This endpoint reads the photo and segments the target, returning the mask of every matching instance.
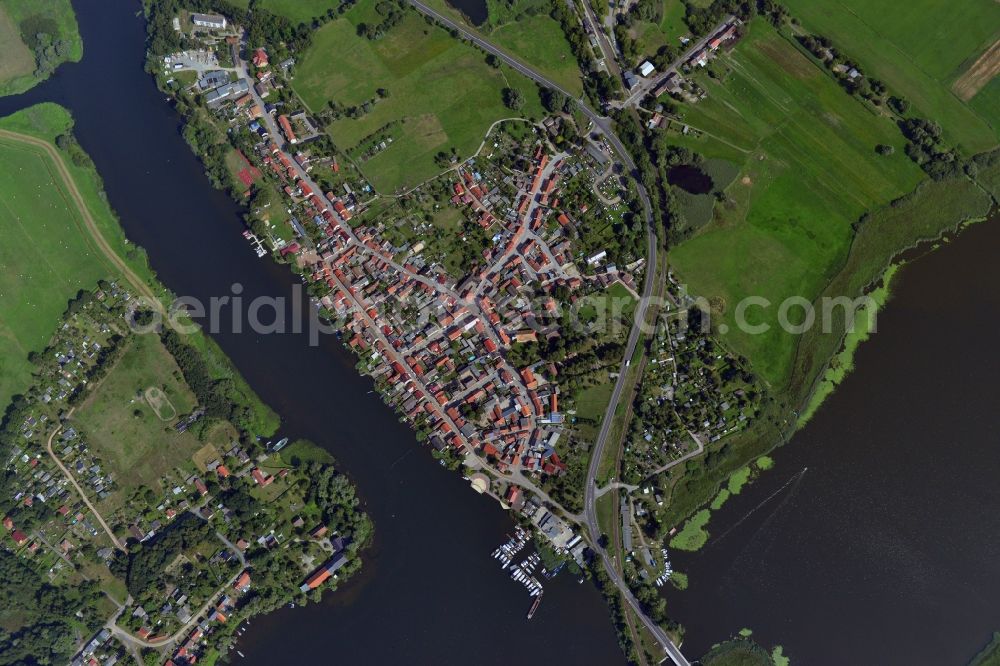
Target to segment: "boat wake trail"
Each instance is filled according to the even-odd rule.
[[[388,469],[392,469],[403,460],[412,453],[412,451],[416,450],[416,447],[412,447],[409,449],[400,456],[390,465]]]
[[[809,467],[805,467],[790,478],[779,488],[744,515],[741,519],[731,526],[723,533],[711,541],[714,543],[720,541],[742,524],[755,513],[783,492],[790,486],[794,485],[793,489],[772,512],[772,516],[786,504],[796,493],[798,486]]]

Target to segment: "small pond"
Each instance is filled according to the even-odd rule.
[[[488,11],[486,0],[447,0],[448,4],[463,13],[468,19],[472,23],[478,27],[487,21]]]
[[[670,184],[677,186],[689,193],[694,194],[707,194],[713,191],[714,184],[712,178],[695,165],[685,164],[672,167],[667,171],[667,179]]]

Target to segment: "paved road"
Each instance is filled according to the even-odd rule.
[[[140,647],[156,649],[161,649],[169,647],[182,638],[207,614],[209,609],[216,604],[221,596],[227,592],[246,568],[247,563],[244,554],[220,532],[216,531],[216,535],[239,559],[241,566],[231,577],[198,608],[197,612],[191,615],[191,619],[169,636],[152,641],[140,638],[117,625],[117,620],[126,606],[133,602],[130,595],[126,601],[112,616],[105,625],[126,647]],[[192,514],[204,522],[203,518],[197,511],[189,511]]]
[[[680,72],[681,66],[689,60],[696,52],[705,47],[708,43],[722,28],[735,18],[733,15],[727,15],[719,22],[712,29],[682,52],[665,70],[654,75],[649,78],[641,78],[627,99],[614,105],[622,108],[638,104],[649,92],[653,90],[671,74]]]
[[[644,210],[647,226],[647,266],[641,300],[636,310],[633,327],[629,336],[619,374],[592,456],[586,480],[585,499],[585,516],[593,546],[599,553],[610,578],[647,628],[660,643],[677,666],[689,666],[689,662],[662,628],[642,611],[641,606],[615,568],[607,551],[599,546],[600,531],[598,526],[595,507],[595,479],[598,465],[608,438],[615,411],[625,387],[628,364],[638,343],[652,292],[656,283],[657,249],[656,231],[649,197],[639,178],[635,177],[637,189]],[[632,175],[637,177],[635,164],[622,143],[612,130],[610,119],[602,116],[588,106],[583,99],[577,98],[539,73],[451,19],[416,0],[408,0],[416,10],[455,31],[463,38],[472,42],[484,51],[495,55],[521,74],[574,100],[580,109],[594,124],[606,138],[618,157]]]

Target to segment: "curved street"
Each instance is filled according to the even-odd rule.
[[[496,56],[518,72],[544,86],[560,92],[575,103],[605,137],[620,160],[635,179],[647,226],[647,262],[643,288],[616,382],[592,453],[585,484],[584,515],[594,549],[599,553],[609,577],[638,616],[677,666],[689,666],[689,662],[662,628],[644,613],[641,606],[617,571],[607,551],[598,543],[600,532],[596,514],[596,479],[597,470],[610,434],[615,412],[625,390],[627,370],[640,338],[649,305],[650,298],[657,280],[657,238],[649,197],[638,176],[634,162],[622,143],[611,128],[611,120],[591,109],[583,99],[576,97],[539,73],[456,22],[417,0],[408,0],[416,10],[452,30],[481,49]]]

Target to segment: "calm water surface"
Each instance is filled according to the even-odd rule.
[[[483,24],[488,19],[488,8],[485,0],[446,0],[448,4],[462,12],[474,25],[478,26]]]
[[[953,242],[903,268],[893,286],[893,297],[878,323],[878,333],[858,349],[855,370],[790,444],[775,452],[776,466],[712,516],[710,543],[698,554],[674,553],[675,567],[690,574],[689,590],[667,593],[670,613],[687,627],[686,654],[700,655],[715,642],[748,626],[763,645],[783,644],[793,663],[813,666],[855,664],[926,664],[964,666],[1000,626],[1000,421],[998,331],[1000,327],[1000,266],[995,257],[1000,241],[1000,217],[970,227]]]
[[[376,526],[376,540],[360,577],[319,605],[282,611],[255,621],[240,646],[250,664],[510,663],[513,651],[519,663],[613,664],[623,662],[607,612],[596,589],[563,576],[548,585],[545,600],[532,622],[524,619],[531,602],[524,589],[504,575],[489,554],[512,528],[511,520],[495,503],[472,492],[464,481],[440,467],[372,391],[371,382],[355,374],[353,360],[332,337],[311,348],[305,335],[258,336],[223,331],[215,337],[257,392],[283,416],[286,436],[311,438],[333,453],[357,483]],[[83,62],[61,67],[53,78],[23,96],[0,99],[0,116],[44,100],[70,107],[76,119],[76,134],[103,176],[108,196],[130,239],[147,249],[153,268],[173,292],[201,298],[229,294],[232,282],[242,283],[244,299],[262,295],[291,298],[296,281],[287,269],[255,257],[241,234],[240,209],[222,193],[211,189],[201,167],[179,134],[179,119],[143,70],[144,28],[137,1],[76,0],[75,5],[85,46]]]

